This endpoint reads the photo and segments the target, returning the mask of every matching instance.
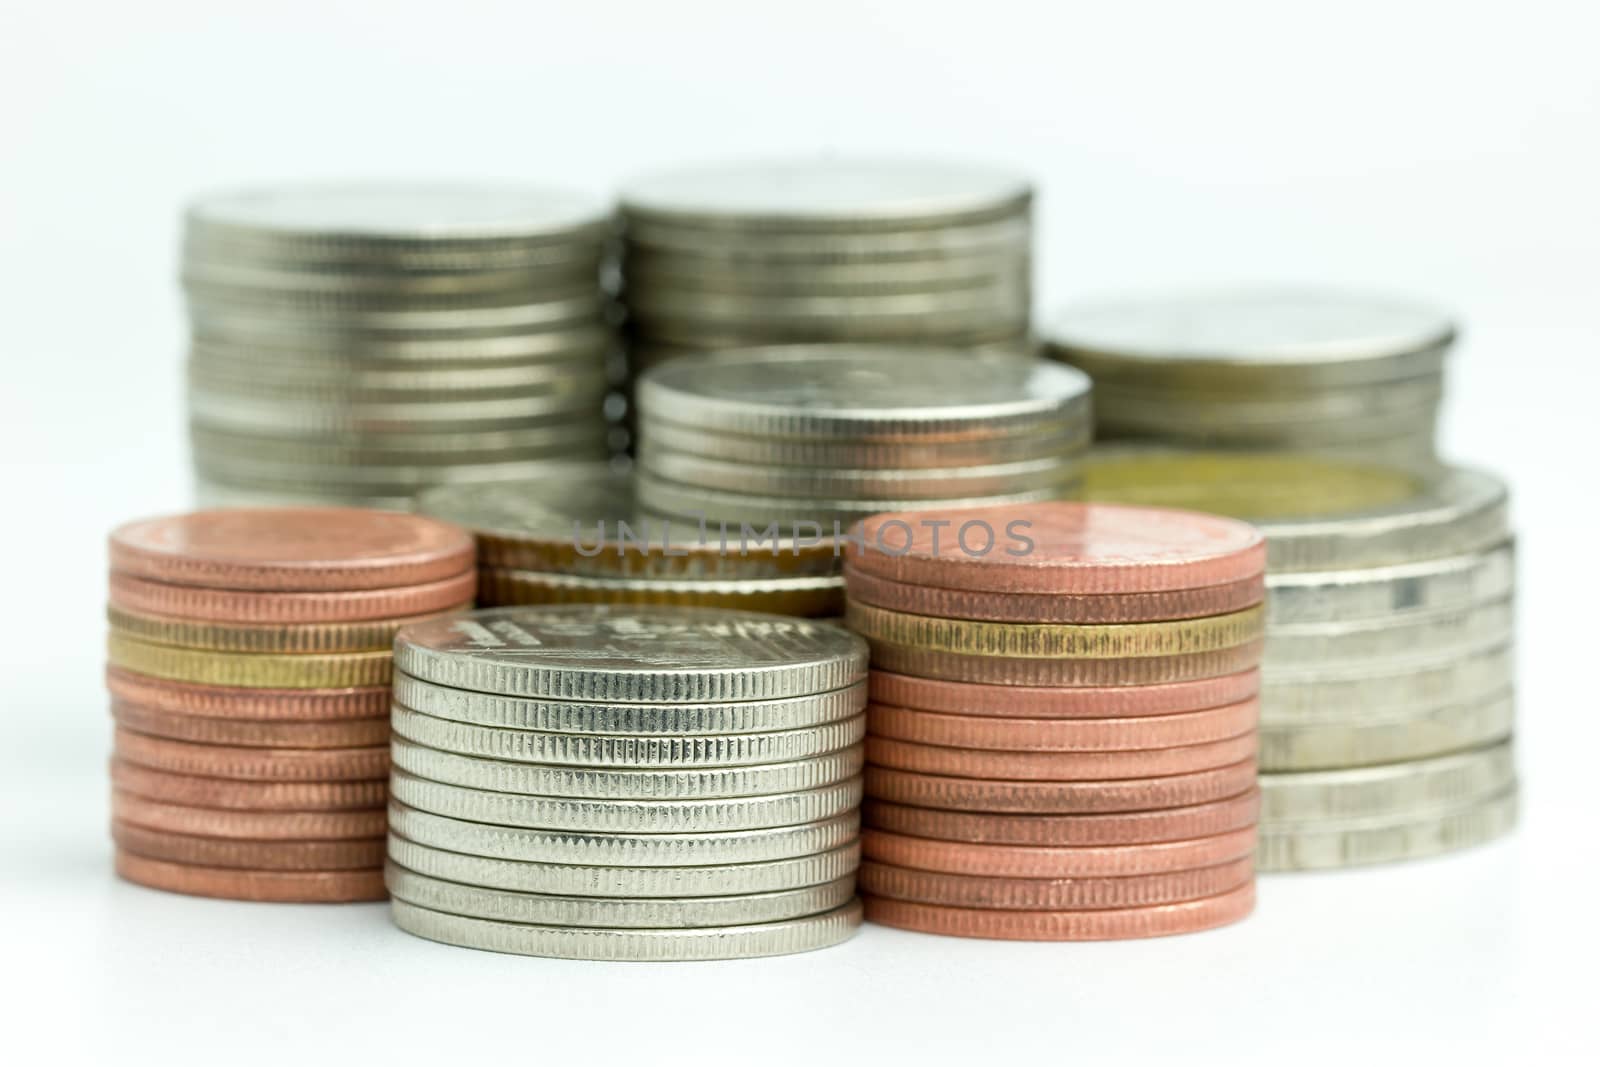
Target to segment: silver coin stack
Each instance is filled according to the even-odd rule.
[[[802,532],[831,537],[854,521],[876,513],[1058,499],[1075,494],[1092,424],[1089,380],[1072,369],[1044,361],[975,356],[970,351],[835,345],[749,349],[662,364],[637,382],[639,506],[650,513],[723,523],[792,531],[796,522],[820,526]]]
[[[707,166],[643,177],[625,186],[620,197],[624,232],[622,279],[635,371],[676,355],[720,348],[803,342],[882,342],[983,347],[1006,353],[1030,352],[1032,187],[1025,177],[984,167],[903,160],[821,159]]]
[[[741,553],[736,543],[724,547],[718,530],[702,530],[697,522],[656,518],[638,510],[632,475],[599,463],[552,464],[536,478],[510,482],[438,487],[419,496],[415,510],[459,524],[476,534],[479,551],[479,606],[563,603],[639,604],[720,607],[808,617],[839,617],[844,611],[844,585],[833,545],[774,542]]]
[[[207,504],[336,503],[399,508],[422,486],[519,476],[540,458],[606,456],[610,442],[603,407],[617,356],[601,284],[601,261],[613,229],[605,206],[563,192],[512,186],[311,185],[222,193],[195,200],[186,214],[182,267],[192,333],[188,365],[190,426],[197,495]]]
[[[1509,831],[1516,819],[1517,789],[1511,740],[1514,727],[1514,562],[1506,486],[1489,474],[1449,467],[1396,494],[1397,471],[1262,457],[1260,482],[1248,461],[1195,457],[1161,460],[1134,456],[1096,463],[1088,480],[1092,498],[1158,500],[1150,470],[1181,479],[1167,499],[1192,501],[1210,478],[1227,510],[1247,509],[1267,537],[1269,560],[1259,759],[1263,804],[1257,862],[1263,871],[1328,868],[1417,858],[1485,842]],[[1333,507],[1297,518],[1267,518],[1284,503],[1272,486],[1297,461],[1302,484],[1334,487]],[[1388,502],[1349,507],[1360,485]]]
[[[419,936],[462,946],[533,955],[606,960],[689,960],[773,955],[824,947],[848,939],[862,919],[855,893],[867,657],[865,643],[837,626],[778,616],[694,608],[616,608],[584,606],[490,609],[406,629],[397,640],[388,883],[396,925]]]
[[[1444,385],[1444,360],[1457,331],[1451,319],[1429,308],[1390,298],[1329,291],[1266,288],[1193,293],[1088,303],[1067,309],[1053,324],[1045,343],[1048,354],[1086,371],[1096,383],[1097,431],[1103,439],[1140,439],[1180,446],[1299,451],[1377,462],[1429,463],[1434,460],[1436,424]]]

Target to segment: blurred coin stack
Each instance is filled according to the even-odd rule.
[[[574,605],[495,609],[406,629],[397,638],[388,879],[396,924],[419,936],[462,946],[534,955],[607,960],[709,959],[772,955],[824,947],[849,938],[861,920],[855,897],[867,653],[862,641],[837,626],[772,615],[691,608],[626,608]]]
[[[980,347],[1013,355],[1030,353],[1032,187],[1024,177],[983,167],[907,161],[822,159],[703,167],[641,178],[627,185],[620,196],[624,235],[622,281],[635,372],[673,356],[719,348],[803,342],[882,342]]]
[[[1055,321],[1046,345],[1048,353],[1087,372],[1095,382],[1097,429],[1103,439],[1141,439],[1183,446],[1316,453],[1377,462],[1430,463],[1435,457],[1435,431],[1444,384],[1444,362],[1456,332],[1453,321],[1431,309],[1388,298],[1311,290],[1265,289],[1197,293],[1086,304],[1069,309]]]
[[[918,514],[878,515],[860,526],[862,541],[848,545],[847,623],[868,639],[872,653],[862,889],[868,919],[889,925],[948,935],[1037,940],[1108,939],[1182,933],[1237,921],[1253,908],[1255,829],[1260,805],[1255,762],[1265,549],[1260,533],[1243,522],[1183,511],[1053,503],[941,512],[937,528]]]
[[[210,511],[130,523],[111,534],[109,685],[116,731],[112,776],[117,873],[129,881],[171,891],[248,900],[340,901],[381,899],[393,634],[405,624],[470,605],[474,586],[473,543],[465,532],[430,519],[384,512],[329,508]]]
[[[843,583],[833,545],[772,542],[741,553],[736,540],[725,548],[716,527],[703,531],[697,522],[652,517],[637,510],[632,475],[601,464],[550,464],[537,478],[513,482],[438,487],[419,496],[415,509],[473,530],[479,542],[479,606],[564,603],[642,604],[717,607],[811,617],[839,617],[843,611]]]
[[[191,439],[198,494],[207,504],[338,503],[399,508],[422,486],[520,476],[536,460],[558,457],[604,458],[610,446],[603,408],[616,358],[599,269],[612,227],[604,206],[563,192],[510,186],[384,185],[293,186],[222,194],[194,201],[186,216],[182,267],[192,332],[188,368]]]
[[[1514,721],[1514,560],[1506,487],[1491,475],[1455,467],[1424,475],[1284,457],[1132,456],[1102,458],[1090,468],[1089,491],[1098,499],[1202,501],[1209,489],[1220,507],[1254,518],[1269,540],[1268,619],[1261,720],[1262,815],[1260,865],[1267,870],[1335,867],[1417,858],[1484,842],[1506,833],[1515,822],[1517,794],[1511,743]],[[1287,481],[1302,487],[1292,494],[1280,491]],[[1332,492],[1318,504],[1320,485]]]
[[[831,537],[857,520],[879,512],[1058,499],[1075,494],[1091,429],[1089,382],[1080,372],[1046,362],[983,357],[957,350],[896,350],[873,346],[798,346],[742,350],[696,360],[675,360],[649,371],[637,384],[638,444],[637,502],[648,513],[709,521],[714,539],[726,527],[737,551],[745,523],[758,532],[773,523],[780,535]],[[795,522],[817,524],[796,532]]]

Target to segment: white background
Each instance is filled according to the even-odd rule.
[[[246,18],[239,4],[11,4],[0,18],[0,362],[5,374],[0,480],[5,506],[0,843],[0,1037],[24,1064],[38,1057],[178,1062],[392,1062],[853,1061],[914,1046],[935,1061],[1133,1062],[1158,1056],[1270,1062],[1455,1055],[1487,1060],[1570,1040],[1593,1014],[1596,701],[1594,435],[1600,355],[1600,24],[1585,3],[834,3],[356,4],[277,2]],[[300,177],[427,176],[526,178],[608,191],[633,171],[698,159],[827,150],[988,158],[1030,170],[1041,186],[1041,310],[1075,295],[1172,283],[1288,278],[1386,288],[1448,302],[1466,319],[1445,423],[1447,452],[1510,476],[1521,537],[1521,750],[1526,810],[1516,838],[1468,854],[1404,867],[1263,880],[1258,914],[1223,932],[1143,943],[1014,946],[868,929],[848,946],[802,957],[738,964],[611,966],[496,956],[433,945],[391,930],[382,907],[251,906],[167,896],[114,882],[105,827],[108,726],[99,679],[105,533],[115,522],[188,504],[180,399],[181,318],[174,281],[177,212],[188,193],[217,185]]]

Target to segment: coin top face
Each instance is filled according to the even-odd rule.
[[[201,198],[190,206],[187,218],[192,225],[291,235],[372,239],[510,239],[565,235],[574,230],[605,224],[606,207],[590,198],[561,190],[506,185],[349,183],[307,185],[228,191]]]
[[[684,221],[728,219],[798,223],[849,223],[856,220],[913,222],[992,213],[1025,206],[1031,196],[1031,184],[1022,176],[998,169],[944,162],[874,159],[818,159],[732,163],[671,171],[643,177],[624,187],[620,199],[626,213]]]
[[[1159,298],[1109,300],[1070,307],[1055,323],[1051,341],[1064,349],[1117,359],[1241,363],[1298,363],[1376,359],[1444,346],[1454,338],[1455,326],[1445,314],[1425,306],[1381,296],[1309,289],[1262,288],[1190,292]]]
[[[876,515],[861,523],[862,543],[846,545],[852,566],[900,580],[966,589],[1083,592],[1195,588],[1259,575],[1265,565],[1265,538],[1256,528],[1239,521],[1195,512],[1114,505],[1046,502],[1035,504]]]
[[[938,423],[958,419],[1046,416],[1076,405],[1090,394],[1089,378],[1074,369],[1055,364],[975,358],[970,352],[952,349],[886,349],[881,346],[820,345],[761,348],[724,352],[706,359],[672,361],[648,372],[641,380],[641,404],[675,421],[691,421],[702,411],[714,420],[719,412],[782,415],[804,413],[868,424],[885,420]]]
[[[454,526],[423,516],[350,508],[245,508],[202,511],[133,522],[117,528],[110,536],[111,563],[114,571],[168,583],[225,589],[318,590],[359,590],[438,581],[458,574],[471,566],[474,555],[472,536]]]

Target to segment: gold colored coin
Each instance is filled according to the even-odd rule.
[[[200,650],[262,654],[318,654],[389,651],[395,635],[403,627],[471,607],[469,601],[446,612],[346,623],[278,624],[223,623],[132,612],[110,605],[106,615],[113,630],[127,637],[152,644]]]
[[[762,579],[662,579],[604,578],[485,567],[479,571],[479,601],[485,605],[562,604],[587,603],[715,607],[809,617],[835,616],[841,613],[845,602],[842,576],[803,576]]]
[[[155,644],[112,631],[108,638],[108,659],[112,666],[154,677],[207,685],[301,689],[342,688],[389,684],[392,676],[392,653],[388,651],[326,654],[277,654],[233,653]]]

